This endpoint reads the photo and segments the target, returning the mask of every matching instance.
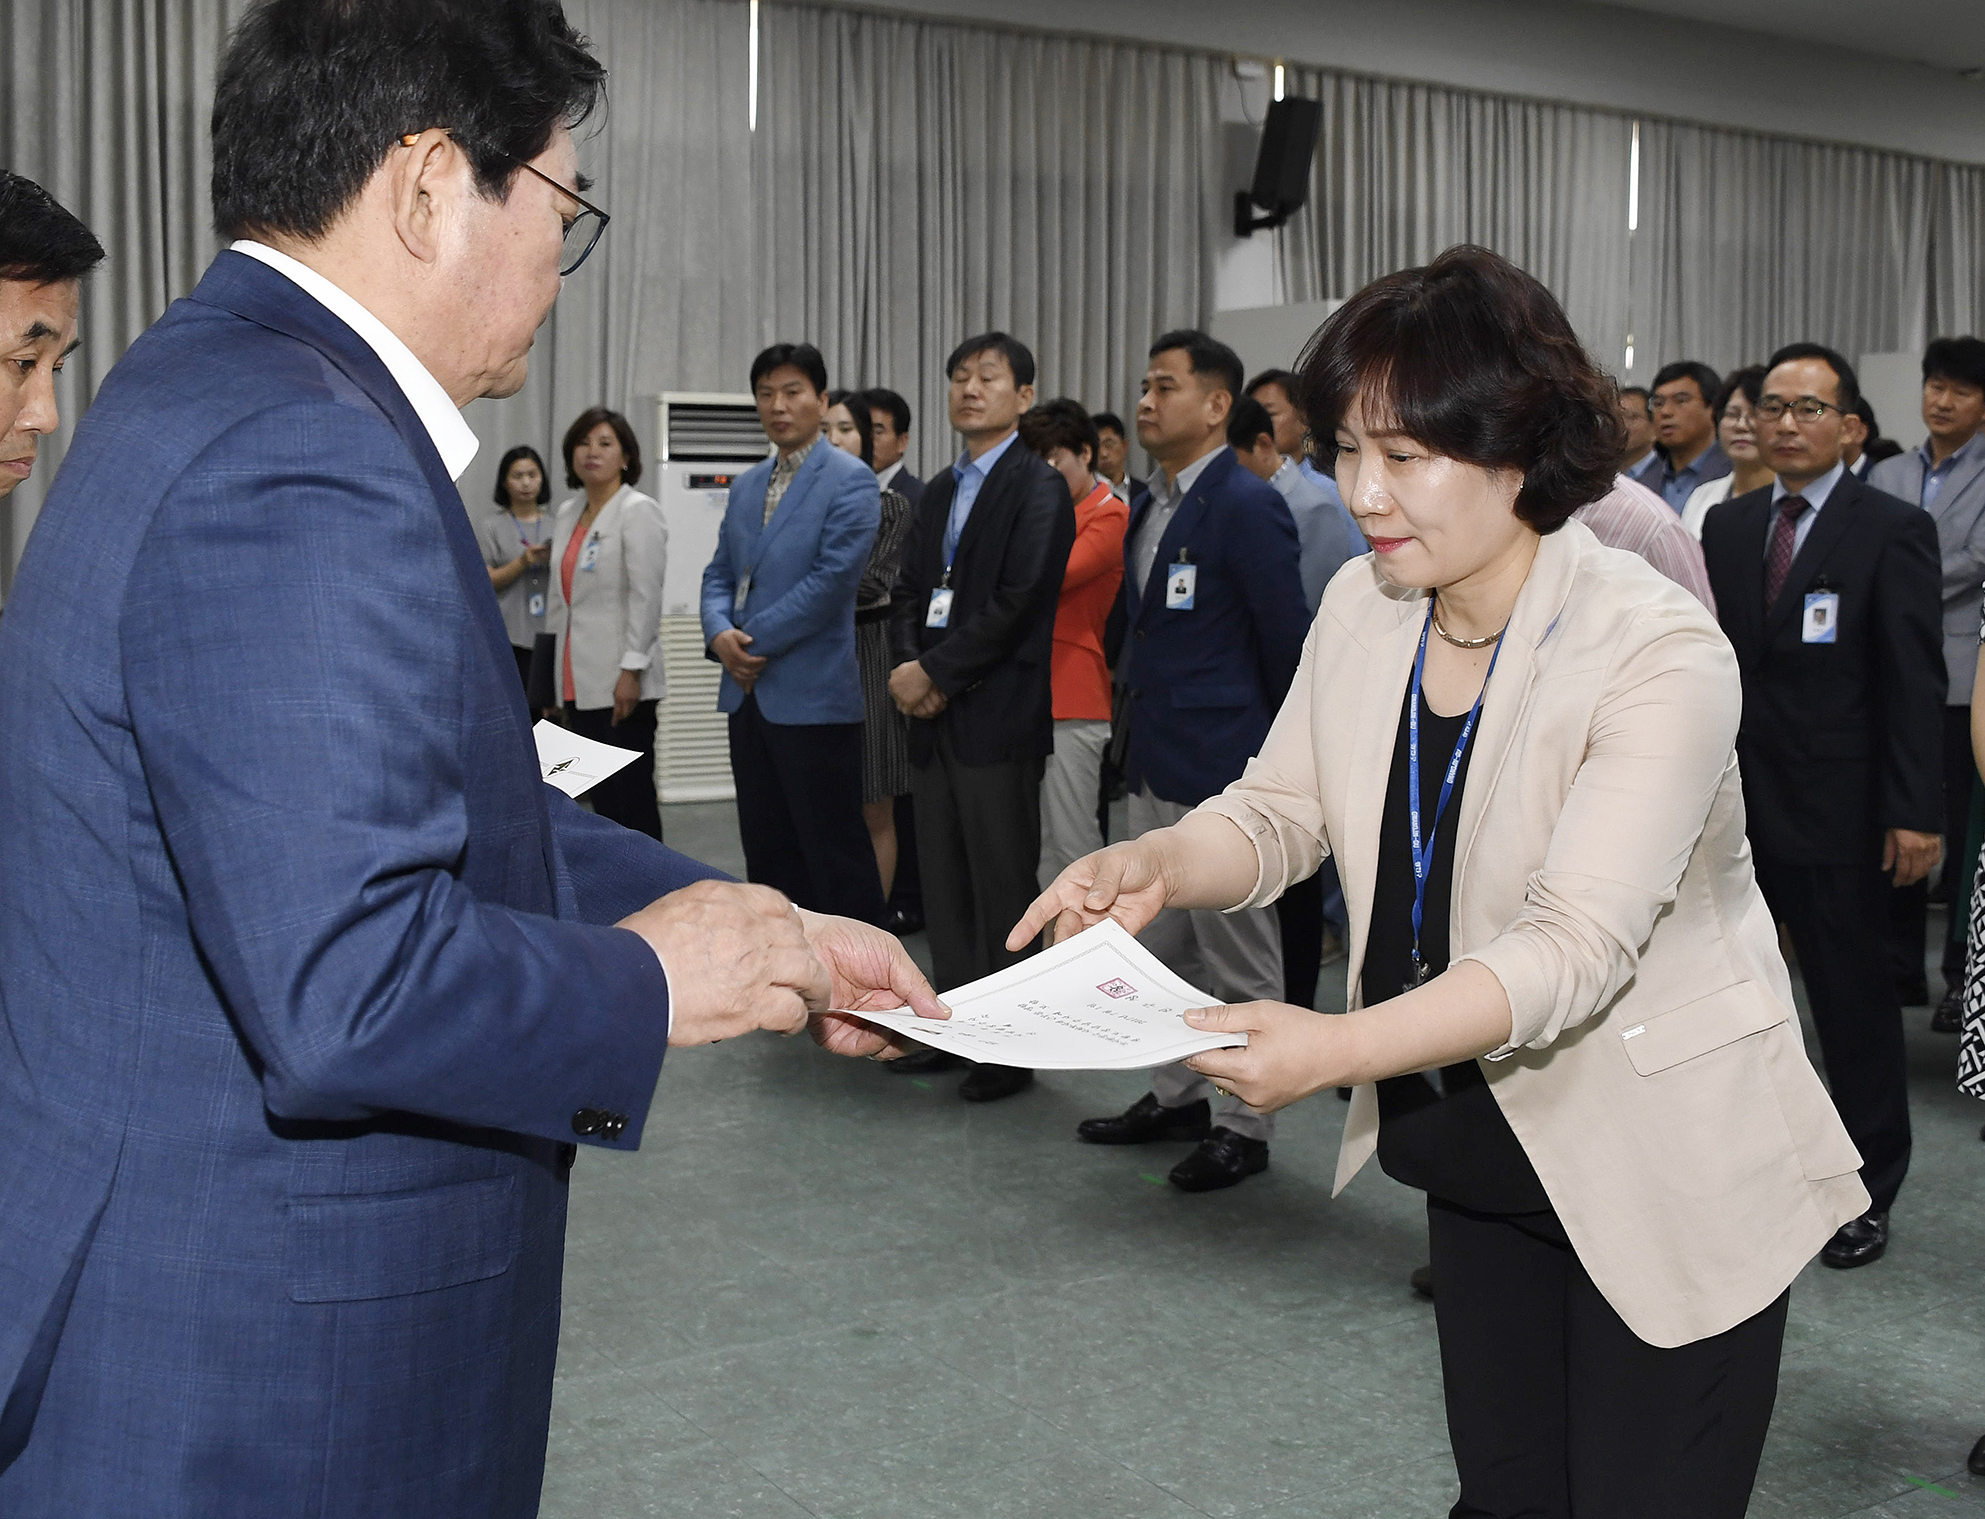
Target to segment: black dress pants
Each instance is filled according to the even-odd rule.
[[[863,724],[775,724],[766,719],[752,694],[729,719],[730,760],[736,786],[738,821],[748,880],[773,887],[809,910],[848,916],[873,925],[882,921],[883,904],[876,858],[863,817]]]
[[[601,743],[639,751],[642,756],[594,787],[584,798],[597,814],[661,841],[662,834],[655,774],[655,749],[658,721],[656,700],[638,702],[624,723],[613,723],[613,708],[579,709],[569,702],[565,706],[566,727],[579,735]]]
[[[1968,834],[1971,793],[1976,774],[1970,734],[1971,707],[1945,706],[1942,747],[1945,810],[1943,862],[1940,871],[1929,879],[1939,880],[1945,900],[1952,903],[1938,960],[1946,987],[1961,986],[1965,959],[1967,926],[1956,906]],[[1924,975],[1929,884],[1928,880],[1908,887],[1891,889],[1889,901],[1889,942],[1892,972],[1899,986],[1914,986]]]
[[[520,680],[528,696],[531,669],[534,656],[533,649],[512,644],[513,652],[517,663]]]
[[[1871,1211],[1887,1212],[1908,1169],[1912,1140],[1907,1098],[1907,1067],[1900,1007],[1884,941],[1889,897],[1895,889],[1877,866],[1797,866],[1759,855],[1755,860],[1757,879],[1774,917],[1788,928],[1799,962],[1832,1100],[1863,1159],[1860,1175],[1872,1198]]]
[[[1429,1231],[1448,1422],[1462,1493],[1449,1519],[1743,1519],[1774,1405],[1789,1293],[1723,1334],[1672,1349],[1656,1348],[1638,1338],[1595,1288],[1553,1214],[1491,1216],[1429,1199]]]
[[[1275,904],[1278,914],[1283,956],[1286,1001],[1300,1007],[1313,1008],[1321,966],[1325,924],[1324,909],[1326,878],[1321,870],[1286,890]]]
[[[1008,952],[1003,941],[1039,892],[1036,876],[1040,846],[1040,789],[1045,767],[1045,756],[980,766],[959,763],[945,727],[938,725],[931,763],[911,767],[924,907],[936,987],[943,992],[1017,962],[1031,951]]]

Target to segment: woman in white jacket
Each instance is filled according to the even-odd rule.
[[[1766,372],[1764,366],[1750,366],[1733,372],[1725,381],[1716,403],[1717,441],[1733,464],[1731,473],[1694,489],[1681,512],[1683,525],[1700,541],[1703,522],[1709,510],[1719,503],[1771,483],[1774,476],[1769,464],[1763,458],[1752,415]]]
[[[658,839],[662,838],[654,766],[658,703],[665,693],[660,627],[668,532],[658,502],[633,488],[643,471],[638,441],[624,416],[601,406],[583,412],[567,431],[563,444],[567,484],[584,492],[559,504],[553,536],[546,627],[557,635],[554,674],[567,726],[587,738],[640,752],[643,757],[596,786],[588,798],[597,813]]]

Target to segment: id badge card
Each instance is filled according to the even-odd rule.
[[[931,590],[924,626],[928,628],[943,629],[948,627],[954,592],[951,588],[942,587]]]
[[[1802,624],[1802,642],[1809,644],[1832,644],[1836,642],[1839,611],[1839,594],[1832,592],[1812,592],[1805,595]]]
[[[734,616],[742,615],[751,588],[752,576],[748,573],[737,583],[734,594],[733,609]]]
[[[540,618],[544,616],[546,598],[543,592],[530,594],[527,601],[527,613],[532,618]]]
[[[1175,563],[1170,566],[1166,582],[1165,604],[1166,610],[1192,610],[1195,602],[1197,565],[1189,563]]]
[[[582,550],[577,569],[583,572],[591,572],[597,569],[600,551],[600,540],[595,536],[587,541]]]

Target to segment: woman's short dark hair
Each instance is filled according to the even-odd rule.
[[[211,118],[213,217],[223,237],[273,231],[308,240],[321,236],[355,198],[403,135],[444,127],[467,155],[482,195],[502,201],[520,166],[544,152],[559,126],[575,127],[598,108],[606,72],[554,0],[263,0],[237,26],[223,61]]]
[[[88,228],[33,180],[0,169],[0,279],[39,285],[80,280],[104,260],[105,250]]]
[[[507,483],[509,473],[517,462],[528,460],[537,465],[540,473],[540,486],[536,499],[541,505],[551,500],[550,480],[541,457],[534,448],[528,445],[520,445],[512,448],[503,455],[496,473],[494,499],[497,505],[508,508],[511,504]]]
[[[1761,397],[1763,381],[1768,371],[1761,365],[1751,365],[1732,371],[1719,386],[1713,405],[1713,414],[1719,424],[1731,400],[1740,392],[1754,409]]]
[[[594,406],[581,413],[568,429],[561,444],[568,488],[582,488],[583,482],[573,469],[573,457],[577,449],[598,425],[605,423],[612,427],[619,441],[624,457],[623,483],[631,487],[639,482],[643,468],[639,443],[628,421],[622,414],[603,406]]]
[[[861,440],[860,458],[873,470],[874,458],[873,416],[865,393],[842,389],[828,392],[826,396],[827,405],[830,410],[836,406],[846,406],[852,421],[859,432]]]
[[[1617,409],[1614,386],[1585,353],[1556,298],[1535,278],[1488,249],[1465,245],[1449,249],[1426,266],[1388,274],[1364,288],[1328,319],[1309,342],[1299,363],[1301,394],[1292,398],[1311,423],[1312,436],[1327,447],[1353,404],[1432,451],[1484,468],[1520,470],[1524,479],[1514,507],[1517,516],[1541,534],[1554,532],[1578,509],[1610,492],[1627,435]]]
[[[1018,424],[1020,440],[1029,450],[1043,457],[1059,446],[1078,458],[1086,448],[1089,455],[1089,465],[1093,470],[1100,452],[1100,436],[1094,421],[1084,407],[1072,398],[1061,397],[1042,403],[1022,414]]]

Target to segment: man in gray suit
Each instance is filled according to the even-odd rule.
[[[1919,448],[1876,463],[1868,478],[1873,487],[1922,506],[1935,519],[1941,552],[1944,650],[1949,677],[1943,748],[1946,808],[1942,893],[1952,906],[1941,962],[1946,989],[1932,1021],[1937,1032],[1959,1032],[1966,926],[1955,902],[1962,872],[1974,771],[1970,737],[1972,689],[1979,652],[1982,583],[1985,579],[1985,428],[1985,342],[1975,337],[1934,339],[1923,356],[1923,416],[1929,436]],[[1927,884],[1897,891],[1890,941],[1906,1005],[1928,1001],[1923,968]]]

